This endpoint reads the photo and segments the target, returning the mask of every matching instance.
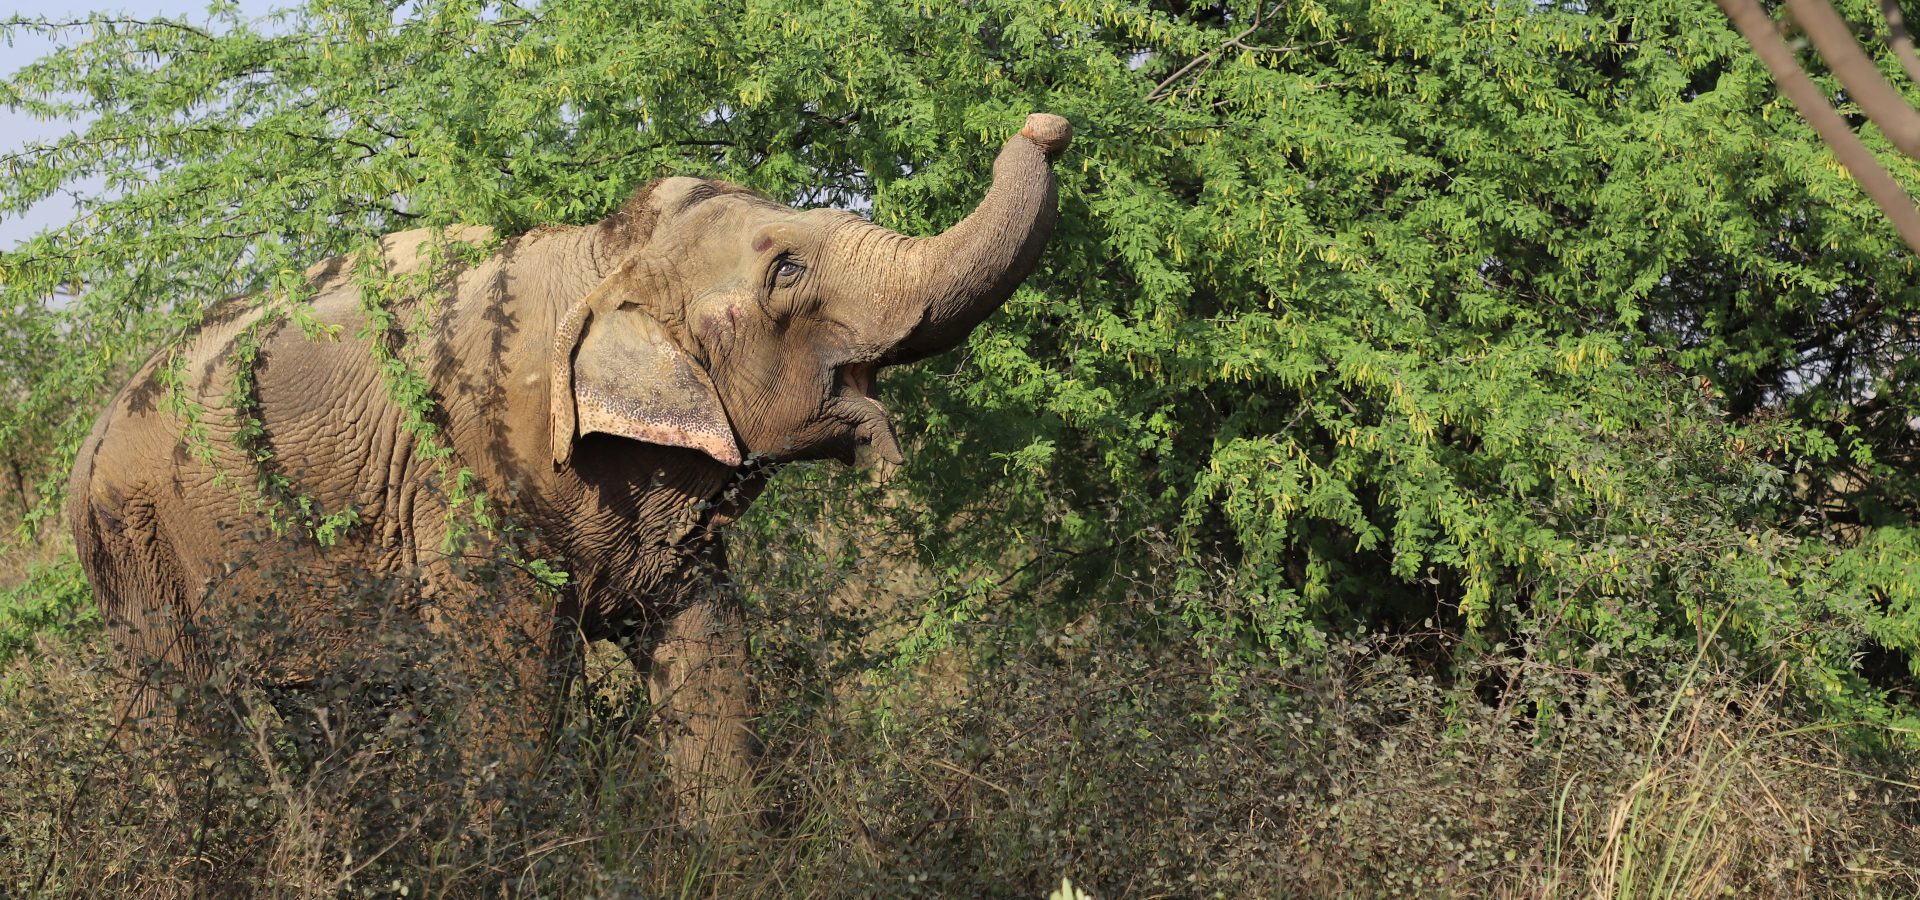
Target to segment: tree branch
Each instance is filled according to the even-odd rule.
[[[1920,56],[1916,56],[1913,41],[1904,24],[1904,16],[1898,5],[1897,0],[1881,0],[1881,8],[1889,29],[1889,44],[1910,79],[1920,83]]]
[[[1235,48],[1254,53],[1286,53],[1309,47],[1338,42],[1338,38],[1298,47],[1259,47],[1246,45],[1241,41],[1259,29],[1265,19],[1277,13],[1283,4],[1283,0],[1263,11],[1256,7],[1254,19],[1248,26],[1215,48],[1195,57],[1155,86],[1145,99],[1150,103],[1157,102],[1171,96],[1173,86],[1197,68],[1201,71],[1210,66],[1219,53],[1228,49]]]
[[[1852,35],[1851,28],[1824,0],[1787,0],[1787,6],[1851,96],[1897,148],[1909,157],[1920,158],[1920,116],[1883,77]]]
[[[1794,105],[1881,210],[1888,217],[1909,247],[1920,254],[1920,214],[1909,195],[1896,183],[1832,107],[1821,90],[1801,68],[1757,0],[1716,0]]]

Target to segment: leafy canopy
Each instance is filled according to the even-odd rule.
[[[983,191],[993,150],[1034,109],[1069,116],[1078,134],[1062,165],[1062,222],[1040,270],[959,355],[891,375],[884,386],[917,450],[894,491],[937,587],[902,654],[928,653],[983,619],[1041,632],[1089,612],[1126,622],[1146,640],[1194,641],[1229,688],[1236,666],[1312,649],[1328,630],[1439,620],[1465,629],[1474,647],[1530,633],[1575,662],[1692,643],[1710,630],[1762,672],[1784,662],[1803,687],[1850,714],[1904,720],[1906,676],[1920,661],[1915,263],[1705,0],[1579,3],[952,0],[559,0],[538,4],[317,0],[260,23],[216,2],[203,21],[14,20],[4,32],[53,31],[69,47],[0,84],[0,102],[52,117],[98,116],[70,137],[5,157],[3,213],[100,177],[79,218],[0,256],[0,328],[7,334],[0,436],[42,480],[41,515],[92,412],[135,363],[235,291],[294,292],[303,265],[389,229],[471,222],[511,231],[601,217],[646,179],[672,173],[724,176],[789,201],[862,206],[888,227],[925,234],[958,220]],[[796,470],[756,509],[760,523],[808,515],[801,483],[853,479],[824,467]]]

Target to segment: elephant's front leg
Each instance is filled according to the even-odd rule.
[[[742,610],[732,592],[721,587],[669,620],[646,663],[651,699],[660,719],[672,779],[683,817],[713,820],[740,809],[750,783],[754,752],[746,678],[746,643]]]

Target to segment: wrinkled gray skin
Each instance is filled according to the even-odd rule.
[[[317,597],[366,572],[419,578],[418,600],[379,614],[405,616],[462,648],[456,664],[510,679],[526,703],[520,720],[479,723],[482,741],[537,733],[578,653],[576,636],[617,640],[648,679],[666,726],[676,782],[691,792],[743,778],[750,756],[740,613],[724,588],[724,551],[715,527],[734,519],[765,480],[767,462],[873,455],[900,461],[890,421],[874,395],[875,371],[949,350],[1005,299],[1033,267],[1056,217],[1051,162],[1071,137],[1065,119],[1036,113],[1000,153],[990,193],[971,216],[936,238],[901,237],[844,211],[791,209],[726,183],[674,177],[646,186],[616,214],[595,225],[536,230],[458,275],[438,312],[423,360],[457,465],[467,467],[501,513],[525,529],[525,556],[562,560],[573,577],[552,608],[526,580],[479,592],[442,553],[449,520],[444,486],[393,402],[363,339],[359,296],[349,261],[333,260],[311,268],[318,319],[343,326],[339,341],[313,340],[288,323],[262,327],[254,380],[271,468],[286,474],[325,511],[356,510],[360,521],[330,548],[296,537],[266,539],[250,462],[234,445],[232,347],[260,312],[244,300],[217,309],[184,349],[186,381],[202,405],[214,459],[203,459],[163,401],[163,355],[148,363],[105,411],[81,449],[70,486],[69,516],[80,556],[123,663],[122,712],[172,722],[156,698],[168,681],[301,685],[322,677],[391,622],[339,618],[337,600]],[[224,626],[269,604],[287,616],[296,649],[256,660],[214,641]],[[387,268],[400,274],[423,267],[423,231],[386,238]]]

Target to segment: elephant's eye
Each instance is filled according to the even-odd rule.
[[[804,271],[804,266],[792,259],[783,259],[777,263],[774,273],[777,278],[784,280],[788,280],[796,277]]]

